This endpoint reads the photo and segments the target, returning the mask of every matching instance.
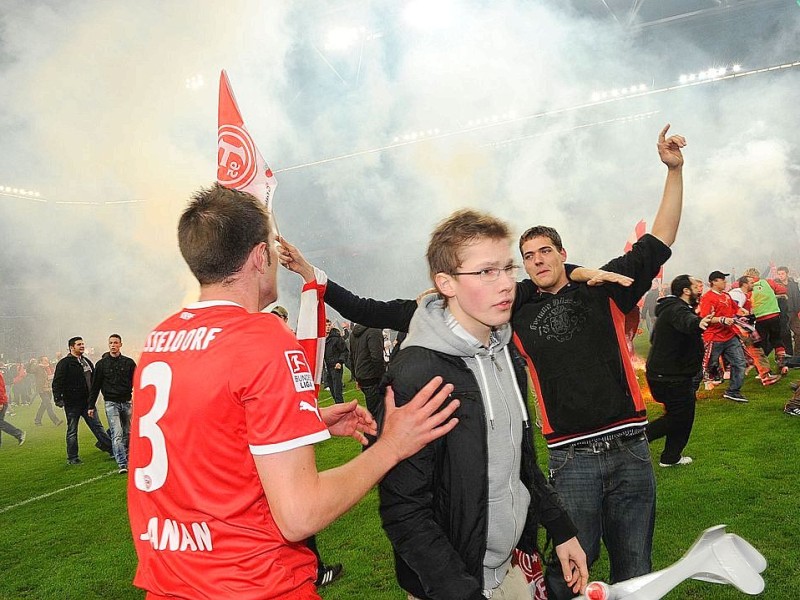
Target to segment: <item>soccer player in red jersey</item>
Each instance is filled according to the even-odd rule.
[[[391,391],[387,392],[387,414],[380,441],[348,463],[320,473],[316,468],[313,444],[335,435],[352,436],[365,444],[364,433],[377,433],[372,416],[354,401],[319,410],[312,375],[296,337],[276,315],[259,312],[277,298],[277,256],[269,216],[264,205],[251,195],[217,185],[197,193],[179,221],[178,234],[181,253],[201,286],[200,299],[163,321],[148,336],[135,378],[128,489],[129,517],[139,561],[134,584],[148,591],[148,598],[316,599],[316,558],[303,541],[349,509],[394,465],[452,429],[458,420],[450,417],[460,403],[454,401],[438,411],[453,388],[436,377],[409,404],[396,409]]]

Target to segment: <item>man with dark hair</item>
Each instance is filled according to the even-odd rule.
[[[542,417],[544,435],[550,450],[549,465],[551,478],[579,531],[578,538],[586,550],[590,566],[598,557],[602,539],[609,554],[611,582],[621,581],[650,572],[655,512],[655,481],[644,431],[647,421],[646,408],[624,340],[624,318],[651,286],[652,280],[670,255],[680,221],[683,191],[681,148],[687,143],[682,136],[666,137],[669,124],[659,134],[657,146],[660,159],[667,167],[666,183],[651,232],[642,237],[629,252],[601,267],[633,278],[631,287],[610,286],[594,287],[570,282],[563,267],[567,257],[559,236],[550,228],[538,227],[527,230],[520,239],[520,249],[531,286],[539,289],[515,310],[512,323],[526,354]],[[557,561],[551,559],[547,575],[550,597],[560,599],[573,596],[563,584]],[[580,372],[569,367],[580,363]]]
[[[742,344],[738,338],[734,320],[740,311],[739,306],[725,290],[727,284],[726,277],[730,275],[717,270],[710,273],[708,279],[710,289],[702,297],[699,304],[699,314],[702,319],[711,315],[708,326],[703,333],[705,347],[703,364],[705,377],[710,380],[715,379],[714,370],[718,369],[719,360],[722,356],[730,366],[731,377],[723,397],[737,402],[744,403],[749,402],[741,392],[746,366]]]
[[[179,248],[200,283],[200,299],[167,318],[148,335],[134,380],[136,399],[133,409],[128,487],[128,513],[139,563],[134,582],[153,598],[244,598],[318,600],[315,584],[317,560],[304,541],[354,505],[398,462],[454,428],[459,420],[450,418],[460,403],[456,400],[441,408],[453,388],[437,377],[405,406],[398,409],[387,391],[387,415],[381,439],[367,451],[342,466],[318,473],[313,445],[334,435],[352,436],[364,443],[363,433],[377,431],[369,414],[355,402],[318,408],[313,377],[302,348],[293,333],[276,316],[259,312],[277,299],[277,258],[270,218],[265,205],[250,194],[214,185],[197,193],[179,220]]]
[[[800,288],[796,280],[789,276],[789,269],[785,266],[780,266],[777,270],[777,280],[787,288],[787,300],[786,304],[788,316],[788,327],[790,336],[785,345],[787,351],[792,350],[793,357],[800,355]],[[789,342],[790,342],[793,335],[793,344]]]
[[[385,373],[386,365],[384,359],[383,332],[377,328],[369,328],[357,323],[352,328],[350,351],[354,378],[357,382],[360,389],[364,395],[367,408],[376,418],[380,422],[382,418],[382,396],[380,384]],[[374,437],[368,436],[369,442],[374,442]]]
[[[659,300],[656,307],[656,320],[646,365],[647,382],[654,399],[664,406],[665,414],[647,425],[646,432],[649,443],[666,436],[665,445],[658,464],[662,467],[692,464],[691,457],[681,455],[689,439],[694,420],[697,388],[702,378],[702,362],[704,350],[702,335],[713,315],[709,315],[702,319],[694,312],[703,288],[702,280],[686,275],[680,275],[671,282],[671,295]]]
[[[121,354],[122,340],[120,334],[110,334],[108,341],[109,350],[96,364],[95,375],[88,403],[88,414],[93,417],[99,393],[103,394],[104,403],[111,433],[113,454],[118,466],[118,474],[128,474],[128,453],[131,413],[131,404],[133,381],[136,365],[135,360]]]
[[[326,321],[326,335],[324,355],[325,367],[328,375],[327,380],[330,387],[330,393],[335,403],[339,404],[344,403],[343,388],[343,372],[347,356],[347,348],[344,340],[338,328],[334,326],[328,318]]]
[[[76,336],[68,340],[69,353],[57,363],[52,384],[52,388],[55,404],[65,410],[67,421],[66,442],[67,460],[70,465],[80,464],[78,438],[78,425],[81,417],[97,439],[95,447],[113,456],[112,442],[97,416],[88,412],[88,400],[94,378],[94,366],[90,360],[84,356],[85,344],[81,337]]]

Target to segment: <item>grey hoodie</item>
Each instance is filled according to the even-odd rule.
[[[488,524],[487,547],[483,562],[484,568],[484,584],[487,589],[493,589],[500,585],[508,569],[512,551],[518,543],[527,518],[530,495],[520,479],[521,439],[526,434],[524,424],[527,417],[524,400],[518,386],[507,346],[512,337],[511,324],[505,324],[492,332],[489,348],[485,347],[459,324],[436,293],[423,298],[411,321],[408,335],[402,347],[419,346],[463,359],[466,365],[475,376],[483,401],[487,422],[488,474]]]

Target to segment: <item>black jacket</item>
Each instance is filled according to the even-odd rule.
[[[644,427],[647,421],[646,409],[624,338],[625,314],[632,310],[650,287],[652,280],[671,253],[670,248],[650,234],[645,234],[630,251],[604,265],[603,269],[632,277],[635,282],[629,287],[609,285],[591,287],[586,284],[569,283],[555,294],[539,292],[529,280],[524,282],[532,289],[527,291],[518,287],[512,321],[513,328],[530,360],[529,364],[543,418],[543,433],[550,448],[606,435],[614,435],[626,429],[632,431]]]
[[[483,600],[483,559],[486,551],[488,508],[488,469],[486,417],[478,383],[463,359],[413,345],[400,351],[390,366],[386,380],[393,388],[398,406],[407,403],[423,384],[438,374],[455,386],[452,396],[462,402],[455,414],[460,422],[449,434],[429,444],[421,451],[394,467],[380,483],[380,510],[383,526],[394,548],[397,580],[404,589],[420,599],[465,600]],[[521,481],[529,490],[531,499],[528,516],[518,547],[525,552],[532,552],[537,546],[537,528],[541,521],[558,545],[577,533],[552,487],[547,483],[537,464],[531,429],[527,429],[521,443]],[[520,389],[527,398],[527,380],[523,361],[514,347],[510,348]],[[420,384],[408,387],[409,381]]]
[[[94,379],[88,402],[89,409],[94,409],[100,392],[102,392],[105,401],[118,402],[130,402],[132,395],[133,380],[136,367],[135,361],[127,356],[121,355],[116,358],[107,353],[96,364]]]
[[[52,386],[54,401],[56,405],[83,408],[87,406],[90,389],[85,379],[83,367],[78,359],[74,355],[70,354],[59,360],[56,366]],[[84,356],[85,359],[94,372],[94,366],[91,360]]]
[[[792,278],[788,278],[787,286],[788,305],[788,309],[791,314],[796,315],[800,312],[800,288],[797,281]]]
[[[383,355],[384,347],[382,332],[379,328],[368,328],[357,323],[353,328],[350,338],[350,351],[354,376],[359,383],[368,382],[375,384],[382,378],[385,372],[385,364]]]
[[[699,327],[700,319],[691,306],[678,297],[670,295],[659,300],[655,312],[657,319],[652,338],[652,342],[646,365],[647,378],[662,381],[676,381],[695,377],[701,369],[704,351],[702,331]]]
[[[336,364],[339,363],[343,366],[347,361],[348,354],[345,342],[338,329],[332,328],[326,337],[324,355],[325,366],[330,370],[334,369]]]

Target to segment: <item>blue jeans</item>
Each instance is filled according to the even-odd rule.
[[[128,462],[128,449],[132,406],[130,402],[114,402],[105,400],[105,407],[110,429],[113,452],[115,460],[120,468],[124,467],[127,468]]]
[[[610,559],[610,582],[614,583],[649,573],[651,569],[651,554],[655,515],[655,480],[647,441],[643,434],[634,438],[617,439],[605,446],[598,442],[595,449],[570,447],[551,449],[549,459],[551,480],[578,531],[577,537],[586,553],[589,566],[599,557],[601,538],[605,545]],[[558,559],[554,551],[549,558],[546,578],[549,597],[553,600],[569,599],[575,596],[565,584]]]
[[[88,408],[85,404],[81,407],[66,405],[65,410],[67,421],[66,441],[67,457],[70,461],[78,458],[78,425],[82,417],[85,422],[97,439],[96,447],[105,452],[112,453],[112,442],[97,416],[89,417],[88,412]]]
[[[727,391],[731,391],[740,392],[743,383],[746,365],[742,343],[735,335],[733,338],[724,342],[712,342],[712,346],[707,367],[711,365],[717,365],[720,357],[722,355],[730,366],[730,379]]]
[[[5,421],[5,415],[9,404],[2,404],[0,407],[0,432],[4,432],[11,435],[19,441],[24,433],[19,429],[12,425],[12,424]],[[0,438],[1,440],[2,433],[0,433]]]

